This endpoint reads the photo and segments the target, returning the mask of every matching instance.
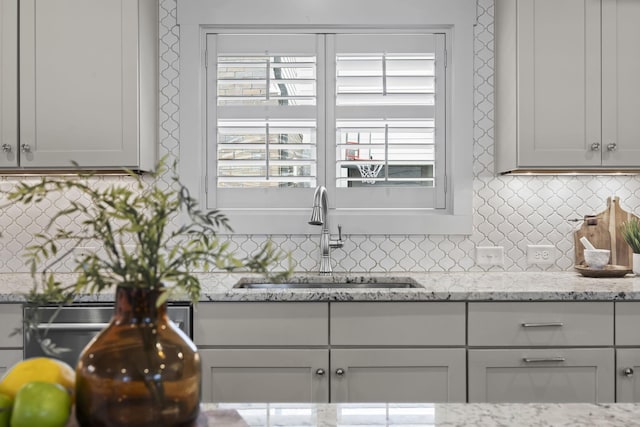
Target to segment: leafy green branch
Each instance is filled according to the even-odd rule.
[[[43,177],[36,183],[22,182],[5,195],[9,203],[29,206],[50,198],[80,193],[80,198],[68,201],[67,206],[51,214],[50,219],[43,232],[34,236],[36,243],[27,247],[26,256],[35,285],[28,297],[29,301],[40,303],[51,302],[70,302],[79,294],[96,293],[117,285],[139,288],[160,289],[164,291],[159,303],[166,301],[173,292],[183,291],[195,302],[199,299],[201,288],[194,271],[209,271],[212,267],[225,271],[248,271],[270,275],[275,279],[290,274],[290,270],[272,274],[270,268],[285,256],[268,242],[254,254],[243,258],[237,258],[226,241],[221,241],[218,235],[219,231],[232,231],[227,217],[218,210],[202,211],[185,186],[180,183],[173,166],[169,185],[161,185],[161,178],[166,177],[169,171],[162,160],[154,172],[144,177],[128,171],[132,183],[103,187],[89,183],[94,174],[82,174],[72,177]],[[64,284],[55,279],[54,266],[70,256],[75,256],[77,247],[90,247],[97,243],[101,246],[93,250],[84,250],[82,255],[76,258],[75,272],[79,274],[74,284]]]

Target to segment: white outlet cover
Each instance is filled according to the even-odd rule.
[[[476,246],[476,264],[480,266],[504,266],[504,247],[500,246]]]
[[[527,265],[554,265],[556,258],[556,248],[552,245],[527,245]]]

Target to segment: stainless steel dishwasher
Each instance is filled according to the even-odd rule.
[[[59,348],[70,349],[55,357],[75,366],[82,350],[99,331],[106,327],[114,312],[114,305],[109,303],[97,303],[95,304],[72,304],[61,308],[45,306],[37,308],[40,323],[37,327],[43,331],[48,328],[46,332],[46,338],[50,339]],[[170,319],[184,332],[190,337],[192,337],[191,321],[192,311],[191,303],[170,302],[167,308],[167,313]],[[24,334],[24,358],[46,355],[36,339],[28,339],[27,334]],[[29,307],[25,307],[25,318],[31,315]]]

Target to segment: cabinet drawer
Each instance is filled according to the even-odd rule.
[[[615,334],[616,345],[640,345],[640,302],[616,302],[615,305],[616,309],[615,316],[616,327]]]
[[[468,382],[469,402],[516,403],[552,402],[557,403],[582,402],[613,402],[615,393],[614,378],[614,350],[610,348],[559,348],[537,349],[523,348],[525,349],[468,350]]]
[[[220,302],[218,303],[201,303],[196,307],[194,317],[194,343],[199,346],[269,346],[328,345],[328,303],[280,302]]]
[[[490,303],[477,302],[468,304],[468,341],[470,346],[586,346],[613,345],[613,303],[605,302],[538,302]]]
[[[331,303],[331,309],[330,336],[332,345],[375,346],[391,345],[396,346],[428,346],[465,345],[465,303],[431,302],[384,302],[362,303],[354,302],[352,303]]]

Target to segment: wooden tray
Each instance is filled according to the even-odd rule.
[[[596,215],[586,217],[581,227],[574,233],[575,249],[575,267],[586,264],[584,258],[584,248],[579,239],[585,235],[594,246],[599,249],[607,249],[611,250],[611,257],[610,262],[612,265],[625,266],[630,269],[632,265],[632,250],[624,240],[620,232],[619,228],[622,223],[634,217],[638,218],[637,216],[624,210],[620,206],[619,197],[616,196],[607,198],[607,206],[606,210]]]
[[[578,265],[574,268],[582,275],[586,277],[601,278],[616,278],[623,277],[627,274],[631,273],[633,269],[631,269],[626,266],[616,265],[612,265],[608,264],[602,269],[593,269],[588,267],[584,265]]]

